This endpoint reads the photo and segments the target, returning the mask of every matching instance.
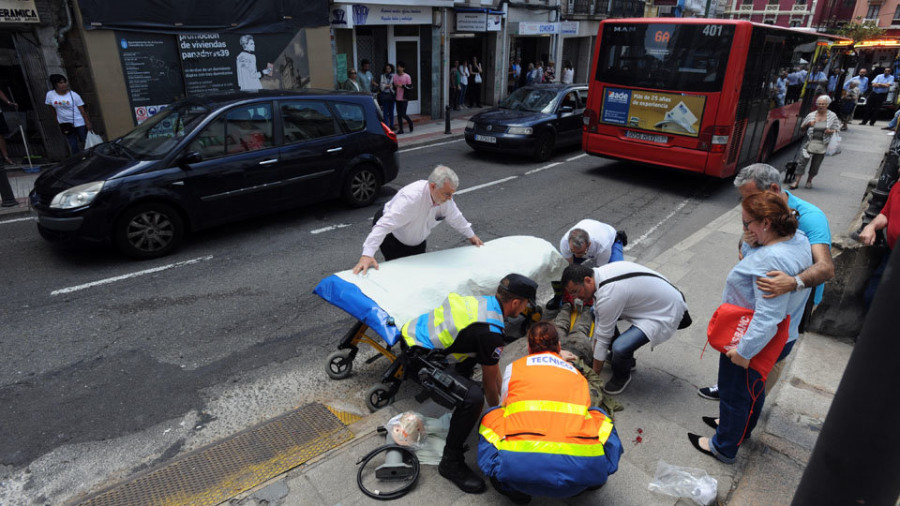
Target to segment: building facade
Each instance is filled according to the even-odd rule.
[[[724,14],[732,19],[741,19],[779,26],[809,29],[822,32],[838,28],[851,20],[856,2],[855,0],[731,0],[729,5]]]

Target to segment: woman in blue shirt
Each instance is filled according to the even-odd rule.
[[[688,433],[689,439],[695,448],[726,463],[733,463],[740,445],[751,433],[756,424],[765,399],[764,383],[759,372],[749,367],[750,360],[761,351],[775,335],[779,323],[789,315],[793,321],[801,318],[810,290],[805,289],[769,298],[757,287],[756,280],[770,271],[778,270],[795,276],[812,265],[811,245],[803,232],[798,230],[798,221],[793,212],[779,195],[768,191],[745,197],[742,204],[742,223],[749,241],[759,245],[748,250],[744,257],[729,273],[722,298],[723,302],[754,310],[754,314],[745,334],[736,348],[720,355],[718,381],[720,400],[719,422],[704,416],[703,421],[716,428],[716,433],[711,439]],[[781,355],[789,354],[793,341],[781,351]]]

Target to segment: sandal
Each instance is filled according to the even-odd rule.
[[[789,189],[794,190],[798,188],[799,186],[799,181],[794,181],[789,187]]]
[[[812,189],[812,187],[813,187],[811,182],[807,182],[805,185],[805,189]]]

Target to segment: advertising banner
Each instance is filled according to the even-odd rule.
[[[602,122],[642,129],[662,133],[695,137],[699,136],[700,125],[705,105],[706,97],[702,96],[607,87],[604,91],[601,119]]]
[[[411,24],[432,24],[432,8],[427,6],[409,5],[387,5],[365,4],[354,4],[352,5],[334,5],[331,10],[331,24],[333,28],[353,28],[357,26]]]
[[[120,58],[135,122],[140,124],[176,100],[186,95],[241,90],[249,91],[263,89],[299,89],[308,86],[310,77],[305,28],[295,32],[272,34],[196,33],[173,35],[157,33],[116,32]]]
[[[486,31],[487,15],[485,12],[456,12],[456,30],[459,32],[482,32]]]
[[[137,33],[128,32],[115,32],[119,47],[119,53],[134,120],[139,124],[162,110],[168,105],[184,95],[184,86],[178,56],[178,50],[175,37],[167,34]]]

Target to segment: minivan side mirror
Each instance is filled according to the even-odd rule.
[[[573,113],[574,111],[574,107],[572,106],[565,105],[560,107],[559,112],[561,114],[569,113]]]
[[[197,152],[193,151],[187,153],[179,159],[179,165],[183,166],[201,162],[204,158]]]

